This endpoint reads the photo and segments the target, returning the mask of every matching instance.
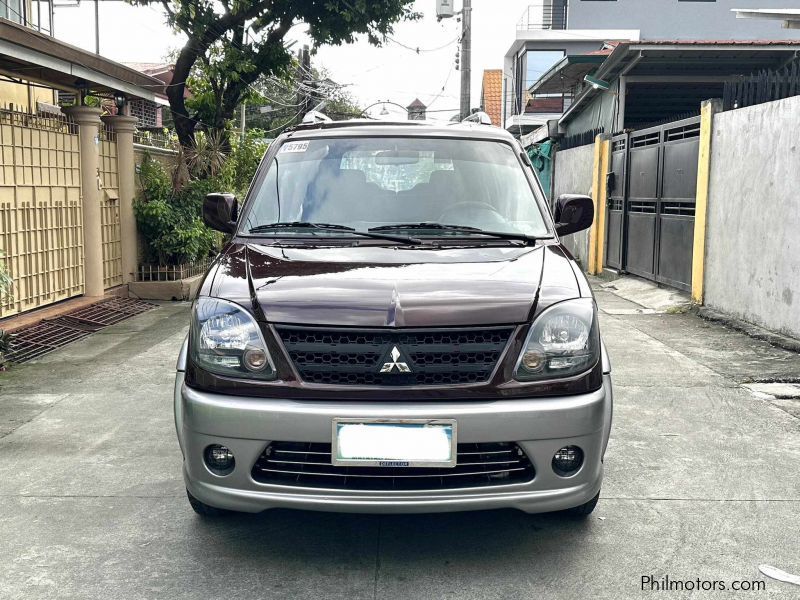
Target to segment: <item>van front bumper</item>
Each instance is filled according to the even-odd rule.
[[[326,402],[252,398],[222,395],[195,390],[185,385],[182,372],[178,372],[175,385],[175,422],[184,459],[183,470],[187,490],[198,500],[214,507],[253,513],[276,507],[342,512],[383,513],[437,512],[513,508],[532,513],[562,510],[586,503],[600,491],[603,473],[603,457],[610,433],[613,397],[610,375],[605,373],[602,388],[594,392],[575,396],[469,402],[364,403],[343,400]],[[515,442],[527,455],[537,471],[533,479],[523,483],[429,491],[382,491],[327,489],[257,483],[250,474],[254,464],[271,441],[331,443],[331,422],[334,417],[371,418],[444,418],[457,420],[458,443]],[[550,466],[556,450],[569,445],[579,446],[584,452],[584,463],[577,473],[569,477],[558,476]],[[215,475],[204,465],[203,452],[211,444],[225,445],[235,454],[235,470],[226,476]]]

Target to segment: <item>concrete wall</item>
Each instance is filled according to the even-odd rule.
[[[710,2],[696,2],[673,0],[636,0],[584,1],[569,2],[568,29],[619,28],[640,29],[642,40],[667,39],[778,39],[800,39],[800,30],[783,29],[781,21],[754,19],[737,19],[731,8],[786,8],[797,3],[790,0],[760,0],[756,2],[737,0],[717,0]]]
[[[590,194],[592,183],[592,176],[595,145],[591,144],[571,149],[557,152],[555,160],[553,188],[555,199],[561,194],[569,193]],[[587,264],[589,243],[589,229],[562,238],[563,244],[570,250],[585,270]]]
[[[800,339],[800,138],[797,125],[800,120],[800,96],[788,99],[716,114],[713,122],[707,222],[705,273],[705,305],[747,321]]]

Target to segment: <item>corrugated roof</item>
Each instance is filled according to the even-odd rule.
[[[488,69],[483,71],[482,94],[481,103],[485,111],[490,117],[494,125],[500,125],[501,119],[502,97],[502,69]]]

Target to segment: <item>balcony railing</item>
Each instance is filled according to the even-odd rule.
[[[569,0],[540,0],[528,6],[517,24],[517,31],[530,30],[563,30],[567,28],[568,5]]]

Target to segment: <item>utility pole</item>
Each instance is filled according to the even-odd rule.
[[[312,84],[311,71],[310,51],[309,46],[305,45],[298,53],[298,74],[297,78],[298,84],[298,92],[297,96],[301,114],[300,118],[310,111],[313,105],[313,101],[308,87]]]
[[[241,112],[240,135],[240,141],[243,143],[245,139],[246,119],[246,101],[243,101],[241,105]]]
[[[463,119],[469,116],[471,108],[470,96],[471,88],[471,10],[472,12],[471,0],[463,0],[462,17],[461,61],[460,65],[461,75],[460,118]]]

